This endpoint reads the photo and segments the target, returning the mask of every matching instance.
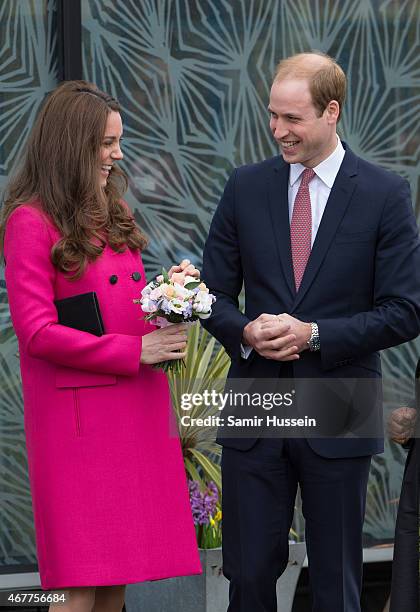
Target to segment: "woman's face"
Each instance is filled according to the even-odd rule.
[[[115,111],[110,111],[107,118],[106,126],[101,148],[101,156],[100,183],[101,187],[105,187],[107,183],[107,180],[114,162],[122,159],[123,155],[120,147],[122,139],[122,122],[120,114]]]

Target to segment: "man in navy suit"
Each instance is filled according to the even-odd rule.
[[[229,179],[213,219],[204,252],[203,277],[217,301],[205,326],[225,347],[232,360],[229,378],[380,379],[381,373],[379,351],[414,338],[420,331],[420,244],[407,181],[356,156],[338,137],[336,131],[345,97],[346,77],[335,61],[319,52],[297,55],[280,62],[269,96],[270,129],[282,155],[265,161],[236,169]],[[314,612],[359,612],[362,575],[362,528],[371,455],[384,451],[382,439],[362,437],[350,439],[337,437],[268,439],[251,433],[244,439],[222,439],[224,573],[230,581],[230,612],[276,612],[275,586],[288,561],[288,534],[292,520],[297,484],[301,487]],[[380,420],[380,401],[374,397],[370,406],[359,406],[355,395],[348,400],[346,420],[368,409]],[[240,312],[237,301],[244,284],[246,312]],[[336,417],[334,404],[326,406],[333,422]]]

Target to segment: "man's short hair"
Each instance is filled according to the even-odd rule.
[[[273,82],[275,82],[286,79],[303,79],[308,80],[312,100],[315,107],[321,116],[331,100],[335,100],[339,103],[340,113],[338,119],[339,121],[344,103],[346,94],[346,85],[347,81],[345,73],[335,60],[329,56],[318,51],[307,53],[300,53],[289,57],[279,62],[277,66]]]

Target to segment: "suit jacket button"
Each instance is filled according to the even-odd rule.
[[[109,277],[109,282],[113,285],[115,285],[118,281],[118,276],[114,274]]]
[[[132,279],[137,282],[141,279],[141,275],[140,273],[136,271],[131,274]]]

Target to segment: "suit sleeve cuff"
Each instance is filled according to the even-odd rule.
[[[241,343],[240,347],[241,357],[246,360],[250,355],[252,353],[253,349],[251,346],[246,346]]]

